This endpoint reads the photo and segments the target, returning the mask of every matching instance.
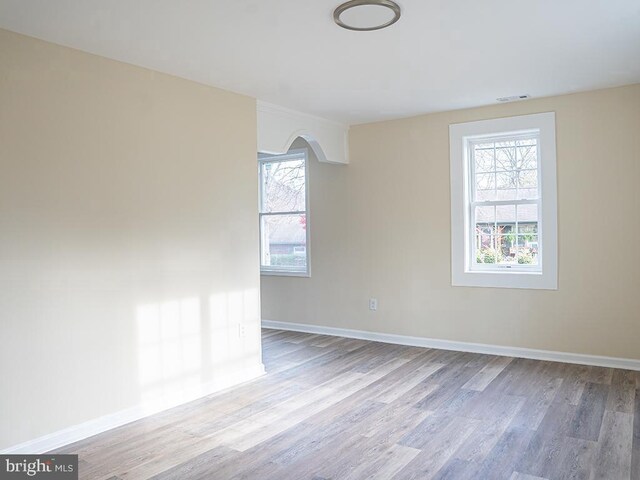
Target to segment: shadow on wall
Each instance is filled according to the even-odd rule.
[[[193,399],[212,390],[212,384],[232,384],[234,375],[241,376],[242,372],[260,363],[260,325],[258,321],[259,303],[258,290],[251,290],[214,294],[204,300],[197,296],[139,305],[136,312],[138,356],[138,378],[140,389],[140,405],[150,410],[154,410]]]

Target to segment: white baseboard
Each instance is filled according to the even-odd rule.
[[[372,332],[358,330],[276,321],[262,319],[262,328],[285,330],[344,337],[411,346],[505,356],[587,365],[640,371],[640,360],[572,353],[475,343],[463,342],[429,338]]]
[[[197,392],[173,402],[158,403],[151,407],[139,405],[78,424],[2,450],[0,454],[38,454],[47,452],[137,420],[214,393],[218,393],[224,390],[254,379],[265,373],[264,365],[260,363],[235,374],[222,377],[202,386]]]

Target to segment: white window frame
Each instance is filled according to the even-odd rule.
[[[260,269],[261,275],[307,277],[311,277],[310,260],[310,225],[309,202],[309,172],[308,151],[305,147],[300,149],[291,149],[285,154],[275,154],[258,153],[258,165],[259,195],[258,199],[260,252]],[[306,216],[305,232],[306,234],[306,271],[299,270],[282,266],[270,267],[262,265],[263,245],[262,220],[264,216],[288,215],[303,214]],[[273,163],[281,161],[297,160],[302,158],[304,160],[305,172],[305,211],[279,212],[262,212],[262,206],[263,190],[262,167],[263,163]]]
[[[450,125],[451,223],[451,244],[452,286],[460,286],[538,289],[557,289],[558,276],[557,229],[557,190],[556,165],[555,112],[535,114],[463,123]],[[471,223],[473,217],[471,197],[473,166],[471,160],[470,144],[474,141],[518,135],[536,134],[538,139],[538,235],[540,257],[538,266],[520,265],[477,265],[473,256],[475,239]],[[509,205],[520,203],[517,199],[502,202]]]

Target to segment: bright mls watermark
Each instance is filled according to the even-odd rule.
[[[0,455],[0,480],[38,479],[57,480],[78,480],[78,455],[48,455]]]

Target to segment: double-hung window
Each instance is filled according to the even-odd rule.
[[[556,161],[555,156],[555,115],[551,113],[540,114],[450,125],[451,174],[452,262],[452,285],[557,289]]]
[[[258,158],[259,168],[259,205],[261,270],[262,274],[308,276],[310,272],[309,265],[309,230],[307,173],[308,169],[306,148],[292,151],[282,155],[272,155],[260,154]]]

